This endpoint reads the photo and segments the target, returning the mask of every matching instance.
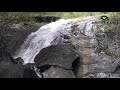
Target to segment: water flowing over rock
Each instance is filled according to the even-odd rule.
[[[71,69],[72,65],[72,63],[78,56],[74,51],[71,44],[61,44],[57,45],[52,45],[46,48],[42,49],[38,55],[37,55],[35,59],[35,62],[38,68],[39,67],[46,65],[54,65],[67,69]]]
[[[15,58],[21,57],[24,61],[24,64],[30,63],[34,63],[36,64],[36,68],[39,68],[41,71],[41,67],[45,67],[43,66],[48,65],[43,71],[42,74],[45,78],[49,77],[53,78],[54,77],[61,77],[66,78],[67,76],[70,77],[68,74],[72,72],[73,74],[74,70],[72,70],[73,66],[72,64],[76,58],[80,58],[77,63],[73,63],[75,64],[73,65],[78,67],[74,67],[75,71],[75,77],[79,78],[84,77],[92,77],[92,74],[99,73],[96,77],[108,77],[109,75],[105,73],[114,73],[119,64],[117,60],[114,58],[107,55],[103,52],[96,52],[99,47],[98,42],[98,40],[96,38],[95,31],[97,26],[92,22],[96,22],[99,21],[96,16],[91,16],[89,17],[85,17],[81,19],[78,18],[74,19],[69,19],[67,20],[61,19],[55,22],[53,22],[42,27],[38,30],[37,31],[30,34],[27,38],[24,43],[21,47],[19,51],[14,57]],[[61,72],[63,72],[64,73],[60,75],[62,76],[60,76],[57,74]],[[114,77],[114,76],[118,77],[116,74],[112,76]],[[58,68],[53,67],[53,66],[57,66]],[[70,70],[70,72],[67,71]],[[72,75],[71,78],[73,77]]]
[[[40,50],[49,46],[52,44],[56,45],[57,44],[61,41],[58,39],[63,39],[61,38],[63,33],[66,34],[67,34],[69,33],[65,30],[69,30],[66,28],[69,28],[71,25],[72,20],[65,20],[61,19],[61,20],[48,24],[42,27],[37,31],[33,33],[31,33],[25,41],[21,48],[19,52],[14,58],[16,58],[21,57],[24,61],[25,65],[27,63],[34,63],[34,59],[37,54],[38,54]],[[56,40],[55,41],[55,42],[52,41]]]

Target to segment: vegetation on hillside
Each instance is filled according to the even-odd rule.
[[[17,23],[22,21],[23,22],[27,22],[28,23],[34,21],[33,17],[38,16],[50,15],[55,16],[59,16],[59,17],[67,19],[72,18],[83,17],[87,16],[91,16],[95,15],[98,16],[96,15],[101,15],[105,14],[111,17],[112,16],[116,15],[118,13],[116,12],[0,12],[0,26],[7,25],[9,22],[9,24],[12,23]]]

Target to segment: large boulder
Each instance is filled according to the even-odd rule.
[[[16,63],[14,59],[7,56],[8,55],[3,55],[0,59],[1,59],[0,62],[1,60],[0,65],[0,78],[38,78],[38,77],[35,72],[35,71],[30,68],[27,66],[23,65],[19,63]]]
[[[117,60],[114,58],[105,54],[104,52],[99,53],[99,54],[92,52],[91,57],[90,63],[91,61],[90,68],[90,72],[95,73],[100,73],[102,72],[107,73],[111,73],[115,72],[115,71],[119,64]]]
[[[68,43],[66,44],[64,44],[52,45],[46,48],[42,49],[38,55],[36,56],[35,61],[37,67],[40,67],[46,65],[54,65],[68,69],[71,69],[72,67],[72,63],[78,56],[74,51],[72,45]]]
[[[42,73],[43,74],[43,78],[75,78],[75,77],[74,73],[70,70],[66,70],[58,67],[51,66],[49,69]]]
[[[4,61],[3,60],[0,64],[0,78],[38,78],[38,77],[34,71],[27,67],[26,66],[14,64],[10,62]]]

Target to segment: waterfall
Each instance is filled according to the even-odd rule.
[[[16,55],[12,56],[15,58],[21,57],[24,61],[24,64],[30,63],[34,63],[34,59],[36,56],[40,51],[40,50],[49,46],[52,45],[52,41],[56,38],[58,37],[58,39],[61,35],[62,34],[66,34],[70,33],[71,29],[71,26],[76,22],[78,22],[79,26],[78,24],[79,31],[80,29],[81,33],[84,27],[86,28],[85,30],[85,34],[91,36],[93,36],[93,32],[91,27],[94,26],[90,23],[93,23],[90,21],[94,21],[95,18],[93,17],[87,17],[83,18],[86,19],[81,21],[83,22],[79,21],[75,21],[75,19],[69,19],[67,20],[61,19],[55,22],[53,22],[44,26],[43,26],[37,30],[37,31],[30,34],[24,42],[24,43],[21,47],[19,51]],[[59,39],[58,41],[55,42],[57,43],[53,43],[57,45],[59,43]],[[85,26],[86,25],[88,26]]]
[[[40,50],[51,45],[51,42],[57,37],[59,37],[63,29],[64,30],[69,30],[69,28],[71,24],[72,20],[70,19],[67,20],[61,19],[55,22],[53,22],[44,26],[43,26],[37,30],[37,31],[30,34],[27,38],[24,43],[21,47],[19,51],[16,55],[12,56],[15,58],[21,57],[24,61],[24,64],[29,63],[34,63],[34,59],[36,55],[40,52]]]

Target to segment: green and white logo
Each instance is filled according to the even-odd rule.
[[[108,21],[109,19],[109,17],[104,15],[99,18],[103,21]]]

